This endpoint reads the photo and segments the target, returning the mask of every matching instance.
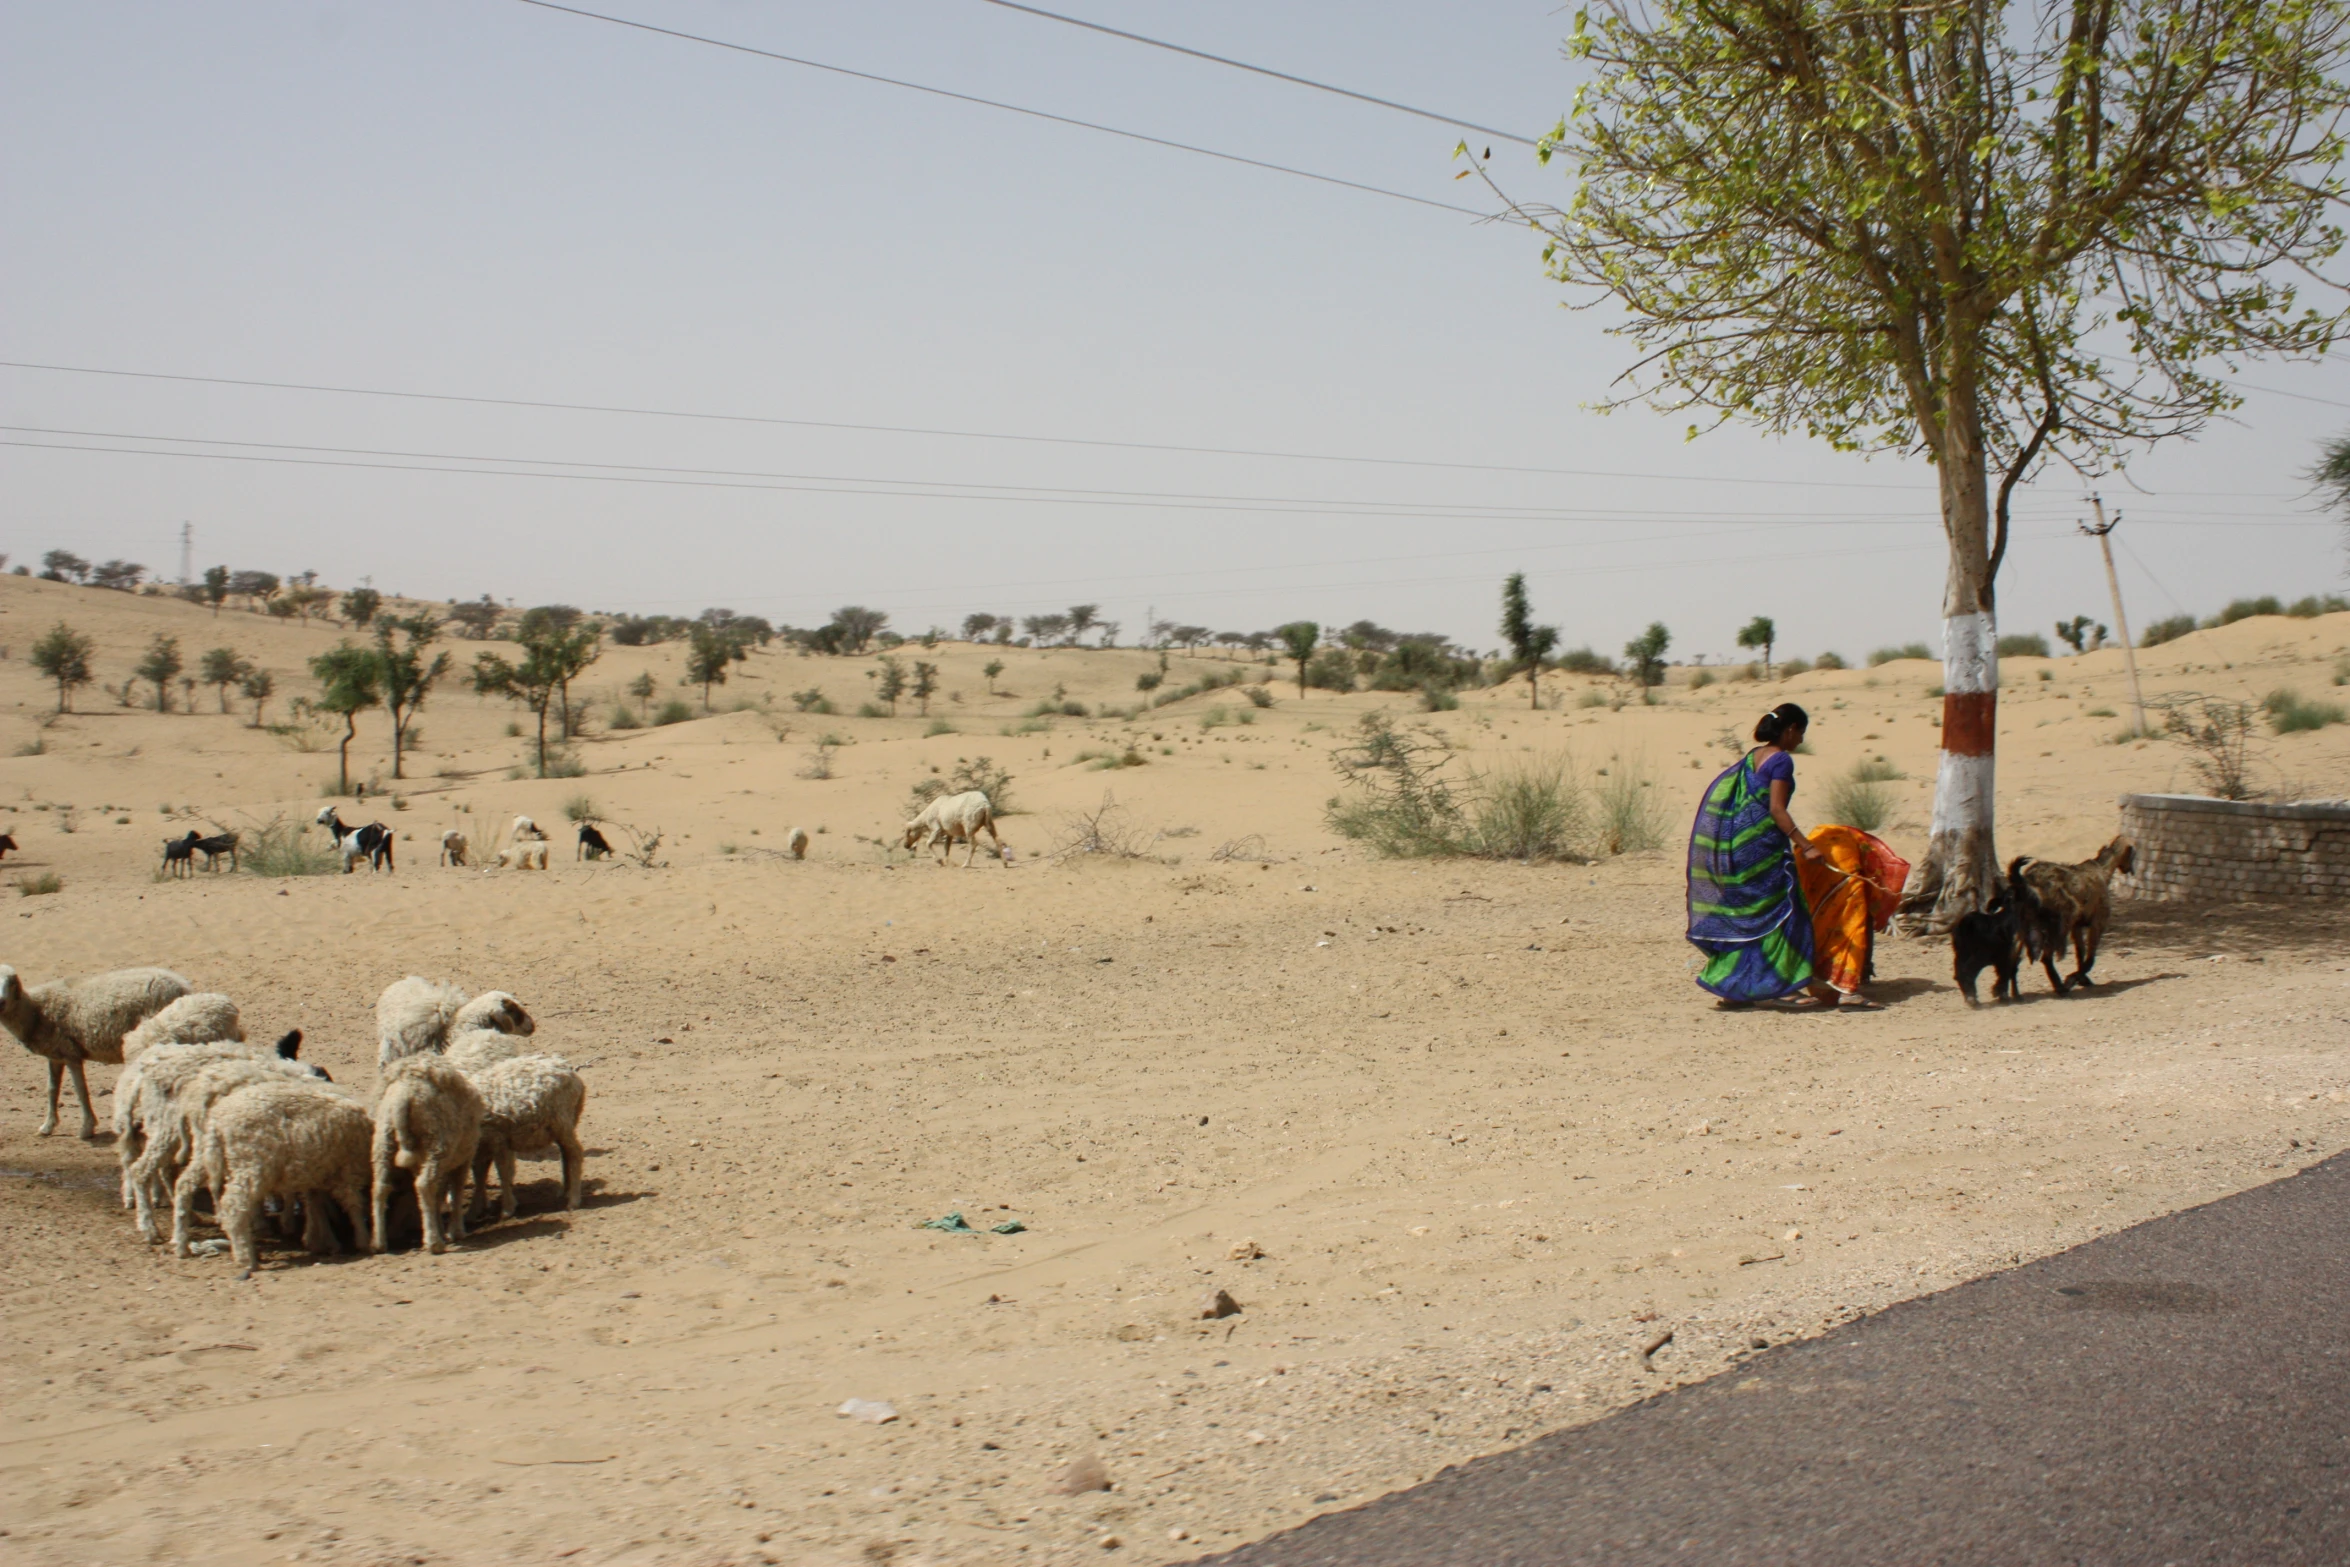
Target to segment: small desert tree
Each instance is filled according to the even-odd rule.
[[[87,581],[91,568],[87,560],[68,550],[52,548],[43,555],[43,568],[40,575],[44,580],[81,583]]]
[[[210,606],[216,618],[230,590],[231,574],[226,565],[217,565],[206,570],[203,575],[200,595],[203,602]]]
[[[831,624],[838,629],[838,643],[840,651],[850,654],[862,653],[869,643],[886,627],[889,618],[888,613],[850,604],[835,611]]]
[[[1737,635],[1737,645],[1745,650],[1761,650],[1764,679],[1769,679],[1776,633],[1775,622],[1769,616],[1757,615]]]
[[[375,618],[375,657],[385,705],[393,725],[394,779],[404,778],[404,757],[409,729],[433,685],[448,673],[452,656],[444,650],[426,659],[426,650],[437,637],[440,622],[428,614]]]
[[[1512,650],[1513,662],[1525,671],[1529,684],[1530,709],[1539,706],[1539,675],[1543,662],[1556,646],[1560,634],[1557,627],[1534,625],[1523,572],[1516,572],[1506,579],[1503,591],[1503,611],[1500,629]]]
[[[221,712],[225,715],[230,711],[229,688],[240,683],[254,672],[255,666],[232,648],[216,647],[205,652],[199,660],[199,675],[202,682],[217,689]]]
[[[1645,688],[1654,687],[1662,683],[1664,676],[1664,655],[1670,645],[1671,637],[1669,630],[1660,622],[1652,622],[1643,633],[1626,644],[1624,654],[1639,684]]]
[[[990,696],[997,694],[997,681],[1006,667],[1002,659],[992,659],[982,667]]]
[[[1930,839],[1903,898],[1915,928],[1939,929],[1980,904],[1995,880],[1993,757],[1998,683],[1994,585],[2008,543],[2011,494],[2049,454],[2093,472],[2152,439],[2190,434],[2239,403],[2231,376],[2246,355],[2319,355],[2343,330],[2339,300],[2310,309],[2296,287],[2339,256],[2350,8],[2343,0],[2075,0],[2033,7],[1946,0],[1590,0],[1568,46],[1591,74],[1539,156],[1564,158],[1579,182],[1568,208],[1517,212],[1544,230],[1552,275],[1612,301],[1640,351],[1626,397],[1812,436],[1841,449],[1915,451],[1933,463],[1946,542],[1942,751]]]
[[[34,643],[30,653],[31,665],[45,678],[56,684],[58,691],[57,712],[69,712],[72,691],[92,681],[93,640],[60,621]]]
[[[152,638],[139,663],[134,666],[134,676],[153,682],[156,688],[156,712],[170,711],[169,691],[171,682],[179,676],[184,666],[176,638],[158,632]]]
[[[558,672],[556,687],[561,739],[570,740],[575,728],[568,698],[569,683],[601,655],[601,631],[574,607],[560,604],[535,607],[524,613],[516,629],[515,640],[527,648],[543,648]]]
[[[879,673],[875,689],[876,697],[887,704],[891,714],[895,716],[899,699],[906,692],[907,678],[904,667],[896,657],[884,655],[878,660]]]
[[[626,688],[627,694],[637,699],[643,716],[649,723],[650,715],[649,703],[652,696],[657,693],[658,683],[649,670],[639,674]]]
[[[1277,628],[1274,635],[1280,641],[1287,656],[1298,665],[1297,679],[1301,701],[1305,695],[1307,687],[1307,667],[1320,640],[1320,626],[1314,622],[1301,620],[1287,623]]]
[[[362,587],[347,591],[342,595],[340,607],[343,617],[356,628],[368,629],[383,605],[382,595],[372,588]]]
[[[686,666],[687,682],[702,686],[704,711],[709,710],[711,687],[726,681],[734,653],[733,644],[720,627],[704,622],[695,622],[689,627]]]
[[[536,766],[539,777],[547,776],[547,720],[560,692],[595,656],[600,637],[592,625],[581,625],[566,629],[549,628],[537,638],[517,638],[522,656],[517,661],[489,651],[476,655],[471,681],[477,692],[518,701],[532,712],[536,721]]]
[[[939,670],[936,664],[918,661],[914,664],[910,692],[917,702],[920,714],[927,717],[929,700],[939,687]]]
[[[356,735],[356,715],[381,703],[380,667],[372,650],[345,642],[309,660],[310,671],[322,686],[316,707],[344,718],[345,732],[338,746],[338,793],[349,793],[348,747]]]
[[[1066,624],[1068,640],[1073,646],[1091,629],[1099,623],[1099,604],[1083,604],[1072,606],[1068,611]]]
[[[262,728],[267,703],[274,694],[274,678],[270,672],[264,669],[258,669],[244,677],[240,684],[241,693],[254,704],[254,715],[251,727]]]

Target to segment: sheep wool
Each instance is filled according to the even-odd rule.
[[[291,1199],[324,1192],[342,1205],[365,1247],[373,1246],[368,1198],[371,1125],[367,1110],[320,1082],[250,1081],[221,1097],[206,1119],[192,1161],[175,1188],[174,1251],[185,1257],[195,1191],[200,1184],[213,1191],[218,1221],[228,1240],[241,1278],[250,1276],[257,1264],[256,1225],[263,1201],[272,1197]],[[331,1230],[316,1226],[331,1245]]]
[[[483,1119],[483,1099],[463,1072],[438,1055],[420,1055],[400,1059],[387,1071],[376,1108],[372,1147],[373,1237],[379,1251],[386,1241],[386,1218],[398,1171],[412,1171],[427,1251],[442,1254],[451,1235],[460,1240],[465,1236],[464,1191],[475,1157]]]
[[[576,1210],[581,1204],[585,1154],[577,1131],[586,1096],[585,1082],[569,1064],[552,1055],[524,1055],[492,1064],[472,1077],[484,1105],[480,1139],[474,1158],[475,1199],[477,1206],[486,1205],[486,1171],[495,1161],[500,1177],[500,1214],[510,1220],[516,1213],[515,1158],[557,1149],[563,1160],[566,1210]]]
[[[188,993],[169,1003],[123,1037],[121,1056],[126,1065],[133,1064],[148,1050],[160,1044],[189,1044],[224,1041],[243,1042],[246,1038],[239,1009],[233,999],[218,993]]]
[[[193,988],[184,977],[163,968],[132,968],[106,972],[75,981],[55,980],[28,989],[12,967],[0,964],[0,1023],[31,1053],[49,1061],[49,1091],[40,1136],[55,1132],[63,1080],[70,1072],[83,1113],[82,1137],[94,1137],[96,1128],[83,1063],[122,1063],[124,1035]]]

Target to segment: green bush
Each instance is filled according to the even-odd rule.
[[[868,701],[860,704],[856,711],[855,716],[868,719],[882,719],[890,716],[887,710],[875,702]]]
[[[1460,705],[1457,695],[1450,689],[1441,685],[1432,683],[1420,689],[1420,704],[1422,711],[1456,711]]]
[[[1135,685],[1136,690],[1142,692],[1151,692],[1159,688],[1164,680],[1164,673],[1155,669],[1146,671],[1136,676]]]
[[[1668,823],[1664,803],[1644,761],[1636,758],[1629,764],[1621,763],[1602,771],[1596,790],[1598,848],[1610,855],[1663,847]]]
[[[19,876],[15,884],[20,896],[29,897],[55,894],[61,891],[65,885],[61,876],[51,870],[34,876]]]
[[[2298,600],[2286,607],[2285,614],[2295,618],[2314,618],[2327,614],[2350,611],[2350,600],[2338,595],[2328,594],[2323,596],[2311,595]]]
[[[301,822],[288,820],[281,815],[242,833],[238,863],[244,872],[267,877],[322,876],[339,870],[338,859],[325,835],[307,835]]]
[[[1356,662],[1351,654],[1342,649],[1327,648],[1314,655],[1305,668],[1305,682],[1310,688],[1347,692],[1354,690],[1356,682]]]
[[[2331,725],[2344,723],[2350,716],[2341,704],[2307,699],[2290,690],[2278,689],[2268,695],[2261,704],[2277,734],[2318,731]]]
[[[925,737],[935,737],[954,734],[958,732],[952,722],[942,717],[932,719],[925,729]]]
[[[2051,656],[2047,639],[2039,633],[2012,633],[1998,637],[1996,645],[1997,654],[2001,657],[2033,657],[2046,658]]]
[[[1881,757],[1861,762],[1831,781],[1823,797],[1823,808],[1829,821],[1873,833],[1878,831],[1890,820],[1898,800],[1887,784],[1904,776]]]
[[[1814,665],[1801,658],[1791,658],[1781,662],[1777,668],[1781,679],[1790,678],[1809,672]]]
[[[834,715],[838,710],[819,688],[812,687],[789,694],[798,712]]]
[[[624,704],[613,707],[607,726],[615,731],[634,730],[642,727],[641,721],[635,712]]]
[[[673,699],[663,705],[656,713],[654,719],[655,726],[665,726],[693,720],[696,715],[691,705],[682,700]]]
[[[1934,655],[1928,646],[1920,641],[1907,644],[1877,649],[1869,655],[1868,663],[1873,668],[1890,662],[1909,659],[1934,660]]]
[[[1715,683],[1715,676],[1711,670],[1701,667],[1692,671],[1688,681],[1691,690],[1701,690]]]
[[[1562,671],[1575,674],[1603,676],[1614,676],[1618,671],[1613,661],[1586,646],[1565,652],[1555,660],[1555,666]]]
[[[2242,598],[2231,601],[2220,612],[2203,623],[2205,629],[2221,627],[2255,616],[2282,616],[2285,612],[2284,605],[2276,595],[2265,595],[2255,598]]]
[[[2194,616],[2181,614],[2159,620],[2148,626],[2141,637],[2140,646],[2150,648],[2175,640],[2198,629]]]
[[[1829,671],[1846,669],[1848,665],[1842,656],[1832,651],[1820,653],[1811,666],[1818,670]]]
[[[1587,800],[1572,778],[1565,757],[1554,757],[1505,762],[1486,774],[1471,774],[1465,840],[1465,852],[1492,858],[1530,861],[1572,858],[1589,833]]]
[[[575,824],[584,823],[600,819],[599,814],[591,797],[583,793],[572,796],[565,801],[563,808],[566,819]]]
[[[1243,693],[1255,709],[1269,709],[1274,705],[1275,697],[1268,687],[1260,683],[1246,686]]]
[[[1076,718],[1084,718],[1089,716],[1089,708],[1082,702],[1072,699],[1062,701],[1058,709],[1060,715]]]

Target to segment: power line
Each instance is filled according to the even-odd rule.
[[[2350,409],[2350,402],[2280,389],[2236,381],[2231,384],[2249,390],[2332,407]]]
[[[1009,0],[985,0],[1000,7],[1321,91],[1531,147],[1539,145],[1537,140],[1402,103],[1242,61]]]
[[[542,0],[516,0],[519,4],[688,42],[998,110],[1236,164],[1484,219],[1494,214],[1420,196],[1019,105],[763,49],[757,47]]]

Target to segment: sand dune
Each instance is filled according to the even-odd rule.
[[[339,630],[7,577],[0,584],[0,752],[0,815],[19,843],[0,880],[56,872],[64,891],[0,903],[28,977],[158,961],[238,997],[256,1036],[299,1025],[337,1078],[366,1079],[376,990],[412,970],[517,992],[588,1079],[589,1204],[562,1214],[552,1164],[526,1165],[525,1213],[438,1257],[270,1258],[254,1282],[144,1246],[114,1202],[110,1148],[36,1136],[41,1070],[19,1052],[0,1080],[0,1215],[9,1327],[0,1355],[0,1522],[11,1561],[952,1562],[1179,1559],[1374,1496],[1467,1457],[1599,1413],[1821,1325],[2282,1173],[2350,1143],[2350,918],[2342,908],[2124,908],[2094,994],[1967,1012],[1938,944],[1887,942],[1875,1014],[1822,1017],[1714,1013],[1690,984],[1675,850],[1696,791],[1767,702],[1794,697],[1817,715],[1795,814],[1809,822],[1826,779],[1866,755],[1906,772],[1889,838],[1914,851],[1927,813],[1940,669],[1924,662],[1691,689],[1679,671],[1659,706],[1578,706],[1592,682],[1558,679],[1555,705],[1529,711],[1523,682],[1420,716],[1402,696],[1299,694],[1271,669],[1272,708],[1216,691],[1128,719],[1024,717],[1042,700],[1128,707],[1155,654],[908,647],[942,671],[929,716],[806,716],[790,697],[814,686],[851,714],[873,661],[755,653],[696,721],[614,732],[607,720],[641,671],[679,697],[680,648],[610,649],[585,679],[584,777],[527,779],[513,709],[447,688],[428,703],[408,779],[392,780],[383,719],[365,715],[353,762],[401,839],[394,876],[154,878],[165,835],[309,817],[336,757],[219,714],[136,711],[92,689],[58,722],[24,652],[60,617],[98,637],[102,678],[118,682],[152,634],[241,649],[278,673],[277,718]],[[1661,799],[1668,847],[1575,865],[1376,861],[1326,829],[1332,747],[1371,709],[1440,725],[1473,763],[1566,753],[1580,776],[1641,772]],[[2122,742],[2120,653],[2008,663],[2002,705],[2002,850],[2078,857],[2111,835],[2118,793],[2190,784],[2177,745]],[[2150,692],[2329,695],[2350,618],[2248,620],[2141,654]],[[983,755],[1010,774],[1012,863],[947,869],[886,850],[914,784]],[[575,863],[565,835],[546,875],[438,869],[434,841],[451,825],[486,843],[518,811],[553,827],[582,794],[603,818],[663,834],[656,865]],[[2269,775],[2314,796],[2350,794],[2350,725],[2261,741]],[[1109,791],[1142,858],[1054,855]],[[1062,1467],[1091,1454],[1116,1489],[1057,1495]],[[833,1413],[848,1398],[890,1401],[900,1418],[872,1426]],[[950,1210],[1006,1236],[916,1229]],[[793,825],[817,834],[804,864],[776,854]],[[1231,665],[1175,655],[1169,685]],[[832,778],[804,776],[830,733]],[[1243,1310],[1203,1319],[1217,1289]]]

